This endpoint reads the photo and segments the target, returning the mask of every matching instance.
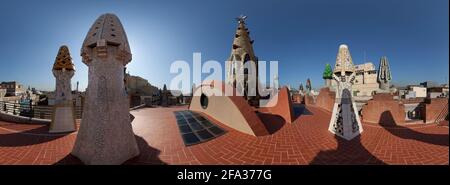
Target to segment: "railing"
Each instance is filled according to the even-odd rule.
[[[136,106],[129,109],[130,111],[142,108],[146,106],[145,104],[141,104],[141,105]]]
[[[17,103],[0,101],[0,111],[4,113],[7,113],[31,118],[48,119],[52,119],[53,113],[53,106],[46,106],[32,105],[32,103]],[[80,106],[74,106],[75,118],[77,119],[81,119],[82,115],[82,107]]]
[[[446,103],[442,110],[438,115],[435,120],[435,123],[439,124],[440,122],[445,120],[448,116],[449,112],[448,103]]]

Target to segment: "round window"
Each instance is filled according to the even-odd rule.
[[[200,99],[200,103],[203,109],[206,109],[208,105],[208,97],[204,94],[202,92]]]

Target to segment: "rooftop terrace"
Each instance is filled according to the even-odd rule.
[[[179,132],[174,111],[187,110],[186,106],[167,108],[147,108],[135,110],[130,112],[136,117],[132,124],[141,153],[138,157],[129,160],[124,164],[301,164],[442,164],[449,164],[449,133],[448,126],[427,125],[422,124],[407,126],[384,127],[363,122],[364,132],[359,137],[349,141],[336,137],[327,130],[330,113],[319,108],[311,106],[306,107],[308,114],[300,115],[293,124],[285,123],[270,135],[258,137],[247,135],[232,129],[207,116],[203,115],[225,130],[225,134],[211,140],[190,146],[185,145]],[[61,134],[47,134],[48,126],[44,125],[16,124],[0,121],[0,164],[82,164],[78,159],[70,155],[77,133]]]

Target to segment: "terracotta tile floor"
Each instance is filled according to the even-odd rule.
[[[172,108],[149,108],[131,111],[136,117],[132,124],[141,152],[140,156],[125,162],[125,164],[445,164],[449,165],[449,133],[448,126],[424,125],[417,125],[385,128],[371,124],[363,124],[364,131],[360,137],[347,141],[336,137],[327,131],[330,113],[315,107],[307,107],[309,114],[299,116],[293,124],[286,124],[278,125],[271,135],[260,137],[254,137],[233,130],[222,124],[216,123],[229,132],[217,138],[197,145],[185,147],[179,133],[173,111],[186,109],[186,107],[176,107]],[[69,154],[76,138],[76,133],[66,134],[47,134],[48,127],[40,125],[13,124],[0,121],[0,164],[80,164],[79,160]]]

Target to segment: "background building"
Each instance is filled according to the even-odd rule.
[[[137,76],[133,76],[129,74],[126,74],[125,79],[126,77],[126,85],[127,91],[129,94],[136,95],[149,96],[156,95],[158,92],[158,88],[152,85],[145,79],[141,77]]]
[[[431,98],[448,97],[449,89],[450,88],[446,87],[440,86],[442,87],[431,87],[427,88],[427,97],[430,98]]]
[[[137,76],[133,76],[129,74],[126,74],[125,77],[126,88],[129,96],[130,98],[130,107],[132,107],[140,105],[145,103],[146,105],[150,106],[156,104],[159,100],[159,95],[158,97],[159,92],[158,88],[152,85],[145,79],[141,77]]]
[[[438,87],[440,86],[436,83],[432,81],[426,81],[421,83],[420,84],[420,85],[427,88]]]
[[[354,97],[355,96],[372,96],[379,88],[379,84],[377,81],[377,71],[374,64],[370,62],[362,64],[358,65],[355,65],[355,79],[354,83],[352,87]]]
[[[24,89],[23,85],[22,85],[15,81],[10,81],[12,82],[1,82],[0,87],[0,89],[6,89],[5,97],[6,96],[19,96],[24,93],[25,93],[25,89]]]
[[[414,96],[415,97],[409,96],[412,98],[423,98],[427,97],[427,88],[425,87],[418,86],[414,85],[410,85],[409,87],[408,85],[408,90],[409,92],[413,92]]]

